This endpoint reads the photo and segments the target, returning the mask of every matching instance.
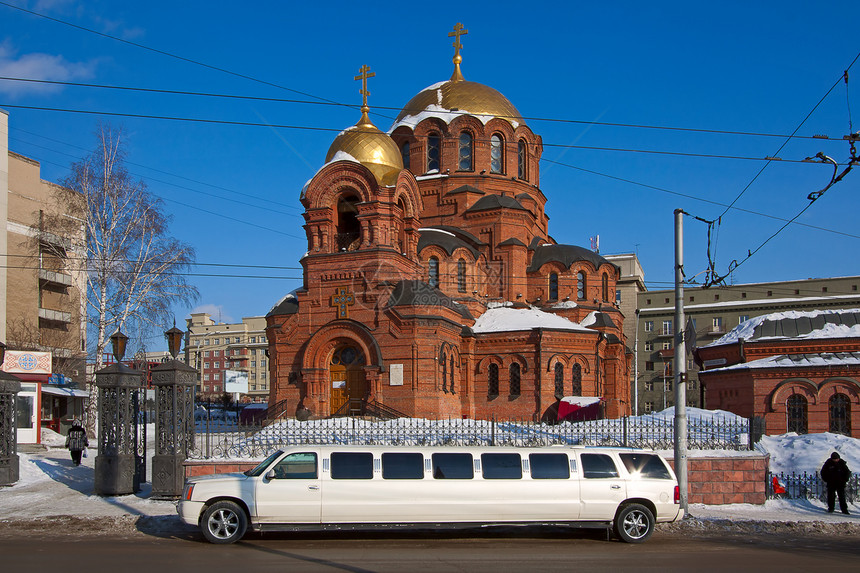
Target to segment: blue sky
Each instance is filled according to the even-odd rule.
[[[840,1],[817,5],[803,2],[475,2],[433,8],[425,3],[161,2],[138,3],[2,0],[48,16],[207,65],[203,66],[24,13],[0,3],[0,76],[261,97],[360,104],[358,68],[367,63],[372,69],[370,105],[383,107],[371,119],[387,131],[397,110],[425,86],[451,77],[453,49],[447,34],[458,21],[470,32],[463,39],[463,76],[499,89],[527,117],[574,121],[526,121],[545,141],[540,186],[548,198],[551,234],[559,242],[588,246],[590,236],[600,234],[601,255],[637,251],[650,289],[669,288],[673,279],[672,211],[677,207],[704,219],[717,219],[764,166],[764,161],[559,147],[580,146],[755,158],[778,155],[738,199],[736,207],[788,220],[808,204],[807,195],[828,183],[833,169],[822,164],[790,163],[821,152],[844,164],[848,157],[849,105],[857,132],[860,128],[860,64],[811,112],[860,52],[860,2]],[[42,162],[42,178],[59,182],[72,162],[92,148],[98,115],[15,108],[25,106],[258,123],[264,127],[132,118],[104,118],[127,131],[129,171],[144,179],[173,215],[172,234],[196,247],[199,275],[190,278],[201,292],[199,307],[226,322],[266,313],[279,298],[300,284],[299,258],[306,250],[298,192],[321,165],[336,132],[357,122],[360,112],[351,107],[172,95],[67,86],[34,85],[0,80],[0,107],[10,112],[10,149]],[[735,271],[729,280],[737,283],[859,274],[860,166],[807,210],[797,221],[817,228],[792,224]],[[717,272],[722,273],[773,234],[784,221],[731,209],[722,216],[716,249]],[[705,224],[685,219],[686,273],[690,277],[707,268]],[[789,135],[809,115],[797,135],[824,134],[832,140],[792,139],[784,138],[591,125],[596,122]],[[180,321],[193,309],[175,309]],[[155,336],[148,348],[164,346]],[[260,82],[212,69],[229,70]]]

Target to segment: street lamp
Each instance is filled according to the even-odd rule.
[[[111,345],[112,343],[113,355],[119,364],[123,358],[124,357],[128,340],[128,337],[122,333],[120,329],[117,329],[110,337]]]
[[[180,349],[182,339],[184,332],[177,328],[174,320],[174,326],[164,333],[168,346],[168,351],[175,360]]]

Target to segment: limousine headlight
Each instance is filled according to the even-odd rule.
[[[183,500],[188,501],[190,501],[192,497],[194,486],[193,482],[185,485],[183,496]],[[677,497],[677,493],[676,491],[676,495]]]

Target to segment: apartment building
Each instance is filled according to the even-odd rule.
[[[860,276],[743,284],[708,288],[684,286],[685,316],[690,327],[687,362],[687,405],[698,407],[711,407],[704,399],[705,394],[699,380],[698,369],[692,357],[692,348],[705,346],[717,340],[745,320],[772,313],[793,310],[803,311],[860,308]],[[678,325],[674,324],[674,289],[644,291],[638,294],[638,326],[636,332],[638,342],[637,365],[638,376],[634,383],[634,392],[638,392],[638,414],[658,411],[674,404],[673,375],[674,335]]]
[[[201,400],[216,400],[224,397],[228,376],[246,377],[248,382],[248,392],[239,397],[241,401],[264,402],[268,400],[269,388],[266,325],[265,317],[245,317],[240,323],[228,324],[217,322],[207,313],[192,313],[187,322],[185,353],[185,362],[198,370],[197,398]]]

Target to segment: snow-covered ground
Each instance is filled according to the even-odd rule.
[[[145,483],[141,492],[133,495],[103,497],[94,494],[93,481],[94,452],[84,459],[81,466],[74,467],[64,446],[64,437],[43,429],[43,442],[48,451],[36,453],[20,453],[20,480],[13,486],[0,488],[0,521],[15,521],[56,516],[72,516],[84,518],[137,517],[154,517],[165,523],[173,523],[176,510],[174,502],[149,500],[151,486]],[[770,436],[764,437],[759,447],[770,454],[771,471],[816,473],[832,451],[839,451],[853,471],[860,471],[860,440],[826,433],[822,434]],[[691,505],[690,514],[700,520],[808,521],[860,523],[860,505],[850,505],[851,515],[846,516],[840,513],[827,514],[820,500],[771,500],[762,506],[743,504],[717,506]],[[673,414],[665,410],[656,416],[668,418]],[[725,413],[712,413],[706,415],[719,416]],[[149,432],[150,440],[155,432]]]

